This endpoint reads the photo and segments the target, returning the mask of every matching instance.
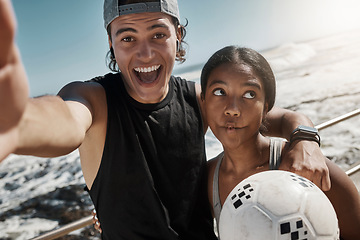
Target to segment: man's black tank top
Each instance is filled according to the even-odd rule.
[[[198,239],[216,239],[213,230],[213,224],[207,197],[207,182],[205,148],[201,113],[197,102],[194,83],[179,78],[171,77],[169,85],[169,92],[164,100],[156,104],[142,104],[131,98],[126,91],[121,78],[121,74],[109,74],[92,80],[101,84],[106,92],[108,111],[108,118],[106,139],[100,167],[91,189],[89,192],[97,212],[103,232],[102,239],[125,239],[129,240],[146,239]]]

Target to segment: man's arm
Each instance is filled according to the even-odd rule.
[[[289,110],[277,107],[275,107],[267,114],[266,118],[268,122],[267,130],[266,134],[270,136],[277,137],[281,137],[290,140],[291,133],[300,125],[315,127],[311,121],[308,117],[303,114]]]
[[[90,105],[85,100],[89,94],[86,87],[81,87],[83,84],[73,84],[65,90],[74,94],[78,94],[76,101],[63,101],[60,97],[54,96],[49,96],[33,99],[28,99],[28,84],[26,75],[15,42],[16,23],[10,0],[0,0],[0,106],[0,161],[4,159],[8,154],[13,153],[27,154],[41,156],[57,156],[66,154],[77,148],[81,144],[87,130],[90,126],[92,121],[91,109]]]
[[[8,154],[13,153],[25,155],[31,155],[43,157],[54,157],[67,154],[78,148],[83,141],[86,133],[92,123],[92,117],[91,108],[84,98],[81,101],[82,96],[80,92],[75,101],[65,101],[58,96],[43,96],[38,98],[28,99],[25,110],[17,124],[12,126],[9,130],[0,133],[1,148],[0,149],[0,160],[3,160]],[[79,85],[67,87],[67,88],[77,92],[88,91],[90,87],[85,83],[74,83],[71,85]]]
[[[328,167],[326,165],[326,158],[321,151],[317,142],[305,140],[295,140],[288,148],[284,149],[282,156],[282,162],[280,166],[280,169],[291,171],[303,176],[312,181],[324,191],[328,191],[331,186]],[[268,123],[269,123],[267,135],[278,137],[282,137],[290,140],[291,133],[300,125],[313,127],[313,124],[308,117],[300,113],[280,108],[275,108],[268,113],[267,118]]]
[[[20,55],[16,46],[15,45],[15,40],[16,24],[13,10],[11,6],[11,2],[7,0],[0,0],[0,104],[0,153],[0,160],[6,157],[10,152],[14,151],[18,137],[16,127],[19,123],[26,105],[29,90],[26,75],[20,59]]]
[[[65,101],[58,96],[44,96],[37,98],[29,99],[27,106],[18,127],[18,133],[19,137],[14,154],[31,155],[43,157],[54,157],[67,154],[78,148],[84,139],[86,132],[91,125],[92,117],[90,110],[90,106],[76,101]]]

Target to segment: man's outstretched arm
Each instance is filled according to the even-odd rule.
[[[19,52],[15,44],[16,22],[10,0],[0,0],[0,104],[0,144],[1,148],[0,153],[0,160],[6,157],[9,153],[13,152],[18,140],[18,135],[16,127],[19,123],[27,103],[29,89],[26,75],[21,61]]]
[[[26,76],[15,41],[16,23],[14,14],[10,0],[0,0],[0,113],[0,161],[11,153],[23,154],[41,156],[57,156],[66,154],[76,149],[82,142],[86,132],[92,123],[91,106],[86,100],[91,95],[88,90],[92,87],[91,84],[73,84],[67,88],[67,91],[77,96],[73,101],[65,101],[58,96],[46,96],[38,98],[30,99],[28,95],[28,84]]]

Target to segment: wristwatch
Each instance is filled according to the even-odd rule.
[[[293,131],[290,137],[290,146],[294,141],[299,140],[304,140],[313,141],[317,142],[320,147],[320,137],[317,129],[312,127],[300,125]]]

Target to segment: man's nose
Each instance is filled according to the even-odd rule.
[[[151,47],[151,43],[150,43],[147,41],[143,41],[139,43],[137,57],[138,55],[138,58],[145,62],[148,61],[153,58],[154,52],[153,53],[153,48]]]

